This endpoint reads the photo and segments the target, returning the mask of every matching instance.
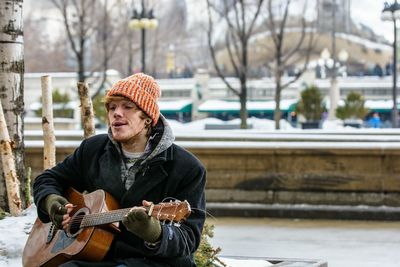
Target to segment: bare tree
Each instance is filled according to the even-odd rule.
[[[120,38],[110,38],[113,31],[110,16],[110,14],[116,6],[121,7],[121,1],[117,0],[110,4],[107,0],[103,2],[94,0],[50,0],[54,5],[62,14],[63,22],[66,32],[67,38],[77,63],[77,68],[78,82],[85,82],[87,78],[91,76],[94,70],[103,70],[105,76],[107,65],[116,48]],[[99,44],[101,52],[96,52],[92,50]],[[102,88],[106,79],[103,75],[103,82],[100,83]],[[97,60],[97,54],[100,54],[100,60]],[[95,95],[99,92],[96,90]]]
[[[78,82],[85,82],[87,76],[86,72],[87,48],[87,43],[93,34],[94,25],[94,21],[90,19],[90,14],[97,14],[96,1],[94,0],[79,1],[59,0],[51,0],[54,5],[62,12],[63,21],[70,45],[77,62],[77,66]]]
[[[240,109],[241,129],[247,129],[247,120],[248,114],[246,105],[247,99],[247,81],[249,64],[248,59],[249,40],[252,35],[255,24],[260,13],[261,7],[264,0],[245,1],[243,0],[221,1],[215,1],[207,0],[208,14],[209,21],[208,26],[208,44],[214,66],[218,75],[228,88],[232,92],[237,95],[240,101]],[[235,76],[239,79],[240,85],[240,89],[235,89],[228,81],[225,74],[218,63],[216,52],[216,45],[213,40],[215,21],[212,16],[217,15],[220,21],[224,21],[227,27],[225,34],[224,45],[227,50],[230,62],[233,68]]]
[[[109,85],[105,70],[112,68],[117,70],[124,76],[131,75],[134,71],[134,66],[140,66],[141,35],[140,31],[129,29],[129,22],[135,7],[140,13],[140,1],[112,0],[95,1],[91,0],[43,0],[42,3],[49,2],[44,8],[54,7],[60,12],[61,16],[55,17],[49,8],[49,14],[43,17],[29,16],[26,21],[29,31],[26,35],[32,47],[27,53],[29,69],[37,71],[71,71],[76,69],[77,73],[85,74],[85,79],[92,75],[95,70],[102,73],[96,81],[100,86],[92,89],[92,99]],[[156,29],[146,30],[146,48],[147,52],[146,63],[150,72],[155,75],[164,74],[166,54],[170,45],[174,45],[176,53],[176,62],[183,61],[191,63],[188,55],[193,57],[193,53],[185,45],[186,38],[191,37],[186,28],[187,24],[186,2],[179,0],[170,0],[152,1],[146,0],[146,10],[152,9],[159,23]],[[49,47],[48,42],[55,43],[55,36],[50,37],[42,28],[47,25],[61,22],[64,31],[58,35],[59,42]],[[38,60],[44,55],[55,60],[46,61]],[[82,4],[86,11],[82,17]],[[76,66],[70,66],[71,58]],[[40,36],[39,40],[35,39]]]
[[[304,14],[307,9],[307,1],[304,2],[302,15],[300,19],[300,23],[299,34],[297,40],[294,33],[290,33],[291,39],[288,38],[289,33],[287,33],[289,17],[289,11],[292,0],[286,0],[284,1],[280,0],[276,1],[272,0],[268,0],[268,10],[267,27],[272,40],[272,47],[268,47],[269,54],[273,55],[272,61],[268,59],[265,61],[268,69],[273,73],[275,80],[275,101],[276,105],[274,113],[275,126],[276,130],[280,128],[279,122],[281,118],[280,103],[282,90],[300,78],[302,74],[306,71],[313,46],[314,35],[312,29],[307,32],[307,26]],[[302,67],[296,70],[295,76],[291,79],[283,83],[284,72],[289,68],[300,63],[302,63]],[[283,13],[281,17],[277,18],[277,14],[274,13],[274,7],[272,3],[282,5],[283,9]]]
[[[98,42],[96,42],[98,47],[97,52],[99,55],[99,69],[102,73],[101,81],[99,86],[95,90],[92,96],[94,98],[106,87],[107,79],[107,71],[110,67],[112,63],[111,61],[117,50],[119,46],[123,36],[126,36],[126,31],[126,27],[121,27],[125,30],[117,31],[120,25],[127,25],[125,17],[126,17],[126,12],[121,11],[125,7],[120,0],[112,1],[111,5],[108,0],[104,0],[102,13],[99,19],[99,23],[97,27],[96,26],[96,31]],[[113,22],[113,17],[118,15],[119,19],[116,26]]]
[[[22,18],[23,0],[8,0],[6,1],[0,1],[0,63],[0,97],[6,123],[14,155],[16,168],[16,173],[20,180],[22,187],[25,188],[24,145],[23,126],[23,113],[24,109],[23,94],[24,55],[23,54],[24,49],[23,30],[23,20]],[[0,180],[0,206],[8,211],[4,183],[4,179],[3,170],[0,170],[1,175]]]

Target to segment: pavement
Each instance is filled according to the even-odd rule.
[[[207,223],[214,225],[214,237],[209,241],[214,248],[220,247],[222,251],[218,254],[224,257],[265,258],[277,258],[289,260],[298,259],[325,262],[330,267],[399,267],[400,260],[400,222],[392,221],[331,220],[258,218],[217,217],[208,217]],[[308,266],[306,265],[279,265],[283,266]]]

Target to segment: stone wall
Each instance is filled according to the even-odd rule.
[[[300,204],[359,205],[377,205],[400,206],[400,149],[356,149],[352,148],[324,149],[272,148],[268,149],[260,148],[201,149],[197,148],[192,150],[208,168],[207,199],[214,202],[244,202]]]

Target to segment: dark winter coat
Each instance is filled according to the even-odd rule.
[[[53,168],[45,171],[34,180],[34,199],[38,209],[38,217],[44,222],[49,222],[48,215],[40,208],[42,200],[49,194],[62,194],[68,187],[72,187],[81,192],[86,191],[91,192],[98,189],[103,189],[112,195],[119,203],[121,208],[141,206],[144,199],[157,204],[167,198],[171,198],[188,201],[193,211],[189,218],[178,227],[168,224],[162,225],[162,241],[156,249],[152,249],[144,244],[143,240],[126,230],[122,223],[120,223],[121,233],[116,236],[111,249],[107,257],[114,260],[123,259],[124,263],[130,266],[129,261],[135,262],[135,266],[195,266],[193,259],[193,253],[198,247],[205,218],[205,199],[204,192],[206,175],[205,169],[195,156],[176,144],[171,144],[163,151],[146,161],[138,168],[133,185],[127,191],[121,179],[121,155],[117,147],[105,133],[84,140],[74,153]],[[138,265],[135,259],[141,259],[149,264]],[[155,148],[160,140],[153,140]]]

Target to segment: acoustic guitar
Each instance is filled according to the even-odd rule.
[[[82,194],[71,188],[67,191],[66,198],[76,206],[71,213],[71,221],[67,230],[57,230],[52,223],[43,223],[38,219],[36,219],[23,251],[23,266],[29,267],[46,266],[58,266],[63,263],[70,260],[101,261],[105,256],[112,243],[115,234],[120,232],[118,227],[119,223],[132,208],[118,209],[117,201],[109,194],[102,190],[97,190],[91,193],[86,194]],[[159,220],[178,224],[183,220],[187,219],[191,212],[190,204],[186,201],[176,201],[172,202],[163,202],[146,208],[148,215],[153,217]]]

